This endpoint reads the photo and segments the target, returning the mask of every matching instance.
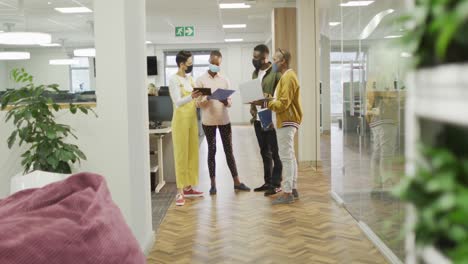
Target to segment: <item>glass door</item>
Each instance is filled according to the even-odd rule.
[[[342,105],[342,115],[338,126],[332,131],[331,143],[332,169],[332,192],[343,200],[345,207],[355,219],[378,236],[387,247],[400,259],[404,259],[403,241],[399,235],[404,219],[404,206],[391,195],[391,190],[395,187],[404,171],[404,107],[405,89],[404,80],[408,70],[409,54],[397,43],[404,32],[396,21],[405,11],[405,0],[388,1],[384,0],[367,1],[358,5],[342,0],[329,5],[327,11],[329,18],[327,22],[329,30],[328,35],[331,42],[330,76],[332,89],[339,89]],[[337,98],[331,98],[332,106],[340,105],[332,102]]]

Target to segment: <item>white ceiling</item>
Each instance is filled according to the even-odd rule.
[[[374,16],[383,11],[390,9],[396,10],[395,12],[385,17],[373,33],[369,36],[368,40],[382,39],[386,36],[391,35],[397,35],[401,34],[400,27],[395,20],[402,15],[405,9],[405,0],[375,0],[375,2],[367,6],[359,7],[340,7],[340,3],[347,1],[333,0],[320,0],[321,28],[321,33],[333,40],[340,40],[343,32],[343,40],[358,41],[360,35],[365,27],[367,26]],[[342,22],[342,25],[332,27],[328,26],[331,21],[336,22]]]
[[[262,42],[268,40],[271,35],[271,15],[273,7],[295,6],[295,0],[246,0],[245,2],[253,6],[248,9],[219,9],[218,3],[233,2],[232,0],[147,0],[147,39],[156,44],[166,44],[185,43],[189,40],[193,43],[223,43],[225,38],[243,38],[245,42]],[[54,10],[55,7],[64,7],[85,6],[93,10],[93,0],[0,0],[0,30],[7,30],[6,24],[13,24],[12,31],[31,31],[51,33],[53,38],[53,42],[64,42],[66,47],[81,47],[93,45],[93,14],[62,14]],[[195,36],[180,38],[175,37],[175,26],[195,26]],[[222,24],[248,24],[246,29],[223,29]]]

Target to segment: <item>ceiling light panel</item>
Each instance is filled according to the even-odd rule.
[[[78,49],[74,50],[74,56],[79,57],[95,57],[96,55],[96,50],[94,48],[90,48],[88,49]]]
[[[331,22],[328,24],[332,27],[333,27],[337,26],[341,24],[341,22]]]
[[[30,59],[30,53],[28,52],[0,52],[0,60],[26,60]]]
[[[35,32],[3,32],[1,33],[0,34],[0,44],[7,45],[33,45],[50,44],[52,39],[50,34]]]
[[[349,2],[340,4],[341,6],[346,7],[354,7],[363,6],[367,6],[375,2],[376,1],[347,1]]]
[[[241,42],[244,40],[241,38],[232,38],[228,39],[225,39],[225,42]]]
[[[55,10],[61,13],[69,14],[86,13],[90,13],[94,12],[90,9],[86,7],[82,6],[83,7],[67,7],[55,8]]]
[[[61,44],[57,43],[49,43],[47,44],[40,44],[40,46],[45,47],[61,47]]]
[[[402,35],[390,35],[388,36],[383,37],[386,39],[391,39],[400,38],[404,36]]]
[[[242,28],[246,28],[246,24],[224,24],[223,27],[225,29],[231,29]]]
[[[360,38],[362,40],[367,39],[376,29],[380,24],[383,19],[388,15],[392,14],[394,11],[393,9],[390,9],[383,11],[374,16],[369,23],[363,30],[361,33]]]
[[[251,6],[244,3],[222,3],[218,6],[222,9],[241,9],[250,8]]]
[[[79,63],[79,61],[78,60],[68,59],[56,59],[54,60],[49,60],[49,64],[52,65],[78,65]]]

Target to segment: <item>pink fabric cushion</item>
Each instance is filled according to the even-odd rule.
[[[125,222],[119,209],[112,200],[104,178],[98,175],[89,173],[81,173],[72,176],[63,181],[51,184],[39,189],[33,189],[22,191],[0,201],[0,264],[43,264],[67,264],[84,263],[88,264],[125,263],[138,264],[146,262],[145,257],[131,231]]]

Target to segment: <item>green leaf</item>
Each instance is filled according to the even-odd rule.
[[[16,140],[16,137],[18,132],[16,129],[15,132],[14,130],[10,136],[7,141],[8,145],[8,148],[11,149],[14,144]]]
[[[52,140],[57,138],[57,136],[56,131],[55,131],[51,128],[52,129],[48,129],[46,132],[47,137]]]
[[[60,106],[58,104],[54,103],[55,104],[52,104],[53,109],[57,112],[60,110]]]
[[[77,113],[77,109],[76,106],[75,106],[72,104],[70,104],[70,111],[72,114],[76,114]]]
[[[79,107],[79,108],[81,111],[82,112],[85,114],[88,114],[88,109],[85,107]]]
[[[54,156],[56,155],[50,155],[47,159],[47,161],[54,169],[57,168],[58,164],[59,164],[59,160]]]
[[[433,206],[433,208],[438,210],[439,211],[446,211],[453,208],[455,206],[456,202],[456,198],[454,194],[450,193],[445,193],[443,196],[436,200]]]
[[[434,193],[432,192],[446,191],[448,192],[453,191],[456,185],[455,183],[456,173],[455,171],[447,171],[438,174],[434,176],[427,182],[426,187],[426,191]]]

